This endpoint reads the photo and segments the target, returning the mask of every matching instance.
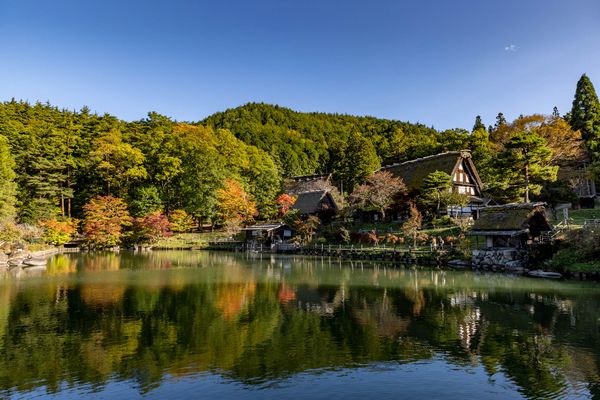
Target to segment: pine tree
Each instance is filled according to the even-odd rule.
[[[494,128],[497,129],[502,126],[505,125],[506,125],[507,121],[502,112],[500,112],[497,114],[496,121]]]
[[[14,182],[16,175],[14,171],[15,163],[9,146],[8,141],[5,137],[0,135],[0,222],[7,218],[14,216],[15,209],[14,207],[15,203],[16,185]]]
[[[560,118],[560,114],[558,108],[555,106],[554,105],[552,113],[552,117],[556,119],[556,118]]]
[[[570,123],[573,129],[581,131],[582,137],[591,153],[594,160],[600,160],[600,103],[592,82],[586,74],[583,74],[577,84],[575,95],[570,116]]]
[[[505,150],[500,156],[504,169],[505,176],[509,177],[510,181],[510,187],[517,188],[519,193],[523,193],[526,204],[530,201],[530,193],[539,194],[542,187],[541,183],[546,182],[554,182],[557,178],[558,167],[548,165],[552,157],[552,152],[548,147],[545,139],[534,132],[529,132],[523,131],[512,137],[505,145]]]
[[[480,115],[477,115],[475,121],[472,131],[473,132],[474,132],[481,129],[485,130],[486,129],[484,124],[483,123]]]

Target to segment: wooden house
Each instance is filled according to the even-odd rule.
[[[266,249],[270,249],[273,245],[286,242],[293,237],[293,233],[292,228],[285,224],[280,222],[276,223],[257,224],[247,227],[243,229],[245,233],[245,240],[249,247],[253,247],[260,246]]]
[[[489,248],[498,247],[506,247],[523,248],[529,244],[540,241],[544,233],[552,230],[546,214],[545,203],[513,203],[504,205],[490,206],[480,210],[480,215],[469,232],[469,235],[474,236],[485,237],[486,243],[485,247]]]
[[[324,190],[315,190],[317,191],[304,192],[297,194],[296,202],[294,204],[291,209],[297,210],[301,216],[317,215],[320,216],[333,216],[339,209],[338,205],[330,191]]]
[[[527,264],[531,245],[542,243],[552,229],[547,217],[544,203],[514,203],[505,205],[491,206],[480,210],[480,215],[467,235],[476,236],[476,245],[477,249],[473,250],[472,264],[476,267],[511,268],[524,268]],[[479,241],[482,236],[485,241],[484,246],[480,248]]]
[[[401,178],[404,182],[410,192],[418,192],[423,182],[428,175],[436,171],[441,171],[446,173],[452,177],[453,191],[469,196],[469,204],[465,207],[450,207],[445,211],[450,214],[459,215],[471,214],[476,217],[477,211],[488,204],[489,199],[485,198],[482,192],[483,185],[473,161],[469,150],[461,150],[442,153],[404,162],[381,167],[381,171],[388,171]]]

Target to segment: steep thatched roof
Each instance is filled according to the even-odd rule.
[[[294,195],[305,192],[309,192],[321,190],[325,190],[333,188],[331,181],[331,174],[324,174],[320,175],[314,175],[298,176],[286,179],[285,186],[285,192],[289,194],[294,194]]]
[[[337,210],[338,208],[337,204],[329,192],[324,190],[319,190],[317,191],[305,192],[297,194],[297,198],[292,208],[298,210],[302,214],[314,214],[324,210],[324,207],[331,207]]]
[[[513,233],[530,232],[536,235],[543,231],[549,231],[552,229],[547,219],[545,212],[545,203],[511,203],[511,204],[492,206],[481,209],[479,217],[475,222],[471,229],[470,234],[488,234],[492,232],[499,234],[503,232],[508,234]]]
[[[462,159],[465,167],[473,178],[477,187],[479,194],[481,191],[482,183],[471,158],[471,154],[469,150],[464,150],[460,151],[452,151],[429,156],[405,162],[382,167],[381,170],[385,170],[391,172],[395,175],[401,177],[410,190],[418,189],[426,177],[433,172],[437,171],[441,171],[453,176],[456,169]]]

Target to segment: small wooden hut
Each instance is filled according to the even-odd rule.
[[[245,228],[244,227],[246,243],[251,247],[259,245],[263,246],[268,249],[274,244],[282,243],[292,238],[293,236],[293,231],[289,226],[283,223],[270,223],[268,224],[260,224],[249,226]]]
[[[477,241],[481,237],[485,238],[485,247],[473,250],[472,262],[474,266],[506,268],[521,268],[527,265],[531,244],[544,242],[544,234],[550,232],[552,228],[548,220],[545,209],[545,203],[514,203],[505,205],[491,206],[480,210],[480,215],[467,235],[475,236]]]
[[[507,247],[522,248],[529,244],[540,241],[543,233],[551,231],[552,228],[547,218],[545,208],[545,203],[513,203],[504,205],[492,206],[487,207],[480,210],[480,217],[475,222],[468,235],[479,236],[484,236],[486,239],[486,247],[490,248],[497,247]]]

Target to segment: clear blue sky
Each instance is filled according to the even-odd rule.
[[[480,114],[489,125],[500,110],[511,120],[521,113],[550,113],[555,104],[563,113],[569,110],[578,78],[586,71],[600,92],[600,0],[415,0],[411,1],[303,0],[128,1],[124,0],[5,0],[0,2],[0,100],[19,99],[47,101],[61,108],[79,109],[85,104],[98,113],[107,112],[127,120],[141,119],[153,110],[179,120],[199,120],[215,112],[250,102],[274,103],[303,111],[333,112],[417,121],[440,128],[472,127],[475,115]]]

